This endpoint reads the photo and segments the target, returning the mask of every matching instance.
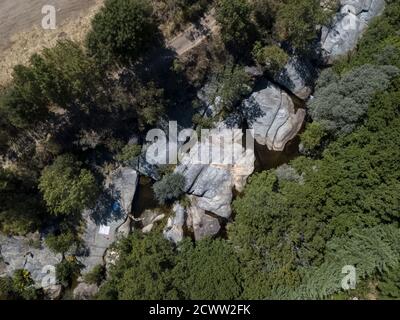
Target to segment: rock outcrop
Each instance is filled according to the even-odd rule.
[[[53,300],[57,300],[61,298],[63,293],[63,288],[61,284],[54,284],[44,288],[44,293],[47,299]]]
[[[252,147],[244,149],[242,146],[242,131],[230,129],[224,124],[220,124],[220,126],[209,134],[208,138],[202,137],[202,142],[196,143],[193,147],[182,159],[180,164],[175,171],[185,176],[186,183],[184,191],[194,197],[199,208],[213,213],[224,218],[229,218],[231,214],[232,189],[242,190],[247,178],[254,170],[254,150]]]
[[[183,240],[184,234],[184,227],[186,220],[186,212],[185,208],[180,205],[179,203],[175,203],[173,207],[174,216],[168,218],[167,224],[163,232],[164,237],[168,240],[176,244]]]
[[[243,103],[243,113],[248,122],[249,128],[254,130],[254,137],[259,144],[267,146],[270,150],[279,151],[284,150],[286,143],[295,137],[301,128],[306,114],[305,109],[299,109],[295,113],[294,103],[287,93],[270,82],[266,82],[263,89],[254,93],[247,99]]]
[[[331,27],[323,27],[322,29],[321,46],[323,55],[325,59],[326,63],[330,64],[335,60],[351,51],[356,47],[357,43],[363,32],[374,17],[378,16],[383,12],[385,5],[385,0],[340,0],[340,12],[336,14]]]
[[[42,281],[49,271],[49,267],[55,267],[62,259],[62,255],[53,253],[44,243],[43,239],[37,234],[24,237],[17,236],[9,237],[0,234],[0,260],[3,260],[3,267],[0,271],[0,276],[12,276],[17,269],[24,269],[30,272],[31,277],[39,288],[42,284]]]
[[[192,200],[192,206],[188,208],[188,213],[187,226],[193,230],[195,240],[198,241],[203,239],[207,237],[212,237],[218,234],[221,228],[218,218],[212,216],[208,214],[202,209],[197,206],[195,200]]]
[[[93,299],[96,294],[98,293],[99,289],[99,287],[95,284],[89,284],[82,282],[78,284],[78,286],[74,289],[73,293],[74,299],[79,300],[88,300]]]
[[[156,223],[164,219],[165,218],[165,214],[159,212],[159,210],[145,210],[141,216],[142,232],[145,233],[149,233],[153,228]]]
[[[314,76],[314,70],[313,66],[309,62],[295,56],[291,57],[286,65],[274,78],[277,83],[284,87],[295,95],[300,99],[305,100],[311,95],[312,91],[312,84]]]
[[[85,267],[82,273],[86,273],[92,270],[93,267],[99,264],[103,264],[103,257],[108,247],[117,239],[118,235],[125,235],[129,233],[127,220],[130,213],[139,177],[137,173],[134,169],[127,167],[122,167],[113,172],[109,180],[106,184],[106,191],[100,196],[94,209],[84,211],[83,216],[86,223],[84,233],[82,237],[84,239],[87,250],[78,259]]]

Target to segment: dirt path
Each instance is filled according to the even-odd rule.
[[[202,19],[198,25],[193,25],[189,27],[183,32],[178,35],[169,41],[168,41],[167,45],[177,53],[177,55],[182,55],[189,51],[197,46],[210,35],[214,33],[218,30],[217,22],[214,17],[214,12],[212,11]]]

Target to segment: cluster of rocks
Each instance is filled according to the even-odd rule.
[[[23,269],[28,271],[37,288],[42,288],[50,296],[56,298],[61,294],[61,286],[56,284],[52,279],[47,276],[50,274],[55,275],[55,266],[62,261],[62,255],[54,253],[45,244],[42,236],[38,233],[26,235],[25,237],[17,236],[8,237],[0,233],[0,277],[12,276],[16,270]]]
[[[212,237],[218,234],[221,229],[221,224],[218,217],[214,216],[209,212],[207,212],[196,205],[196,200],[192,197],[190,197],[190,206],[184,208],[180,203],[175,203],[173,207],[174,215],[168,219],[167,225],[164,230],[163,234],[166,239],[176,244],[183,240],[185,233],[192,233],[195,240],[197,241],[208,237]]]
[[[282,151],[289,140],[295,137],[302,126],[306,113],[304,109],[296,109],[289,91],[302,100],[308,99],[312,92],[312,83],[316,73],[311,64],[303,59],[295,56],[290,58],[287,64],[274,78],[274,83],[265,80],[261,88],[244,100],[239,115],[234,115],[217,125],[207,138],[197,143],[184,155],[175,171],[186,177],[184,190],[188,196],[189,202],[185,207],[178,203],[173,205],[173,215],[168,218],[163,233],[165,238],[175,243],[181,242],[186,233],[192,232],[195,240],[217,235],[221,228],[221,222],[231,218],[231,204],[234,190],[242,191],[248,177],[254,170],[254,149],[242,146],[243,134],[242,130],[225,130],[240,128],[241,121],[245,119],[256,141],[272,150]],[[118,258],[118,253],[108,247],[121,235],[127,235],[131,230],[130,213],[138,182],[139,172],[156,180],[160,178],[156,163],[147,161],[142,154],[137,165],[137,171],[128,167],[119,167],[111,176],[106,185],[105,191],[98,200],[96,207],[83,213],[85,224],[82,235],[87,249],[77,258],[85,267],[82,274],[89,272],[98,264],[113,265]],[[384,10],[385,0],[340,0],[340,11],[335,16],[332,25],[323,27],[320,45],[326,63],[330,63],[354,49],[360,37],[372,19]],[[43,278],[47,273],[46,267],[56,265],[62,261],[62,255],[54,253],[47,248],[39,234],[34,237],[8,237],[0,234],[0,276],[12,275],[17,269],[27,269],[37,285],[41,287]],[[142,218],[142,232],[151,232],[155,224],[163,220],[165,215],[157,211],[147,211]],[[74,298],[87,299],[95,295],[99,287],[81,282],[74,290]],[[302,183],[302,178],[285,166],[279,173],[280,179],[294,179]],[[50,296],[55,297],[61,295],[61,286],[50,285],[45,288]],[[208,104],[207,116],[215,115],[217,103]],[[218,161],[203,162],[207,154],[219,154]],[[228,151],[221,156],[221,148]]]
[[[330,26],[324,26],[322,29],[321,44],[322,52],[327,63],[331,63],[338,58],[353,50],[356,46],[358,41],[373,18],[379,15],[383,12],[385,5],[385,0],[340,0],[340,10],[336,15],[333,22]]]

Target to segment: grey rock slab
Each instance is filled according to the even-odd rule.
[[[74,299],[81,300],[88,300],[93,299],[96,294],[98,293],[99,289],[99,287],[95,284],[88,284],[83,282],[78,284],[78,286],[74,289],[73,293]]]
[[[220,231],[221,227],[218,219],[209,215],[202,209],[198,207],[194,204],[188,210],[188,226],[192,226],[194,234],[195,240],[198,241],[208,237],[212,237],[216,235]]]
[[[340,0],[340,12],[337,13],[331,26],[322,28],[321,46],[324,57],[328,64],[332,63],[340,57],[353,50],[356,46],[358,41],[373,18],[379,15],[383,12],[385,5],[385,0]]]
[[[10,237],[0,234],[0,255],[2,258],[4,267],[3,272],[0,276],[6,276],[4,275],[12,276],[17,269],[24,269],[30,272],[31,277],[35,281],[36,285],[40,286],[44,277],[47,273],[47,266],[55,266],[62,261],[62,255],[53,253],[44,243],[43,239],[39,239],[38,245],[33,246],[30,244],[29,237],[16,236]]]
[[[303,59],[293,56],[295,57],[291,57],[286,65],[274,78],[275,81],[284,87],[295,95],[300,99],[305,100],[311,95],[312,91],[312,86],[313,76],[315,72],[311,64]]]
[[[287,142],[294,138],[301,128],[305,117],[305,110],[301,109],[295,110],[293,101],[287,93],[268,81],[262,89],[253,93],[249,98],[244,101],[242,111],[249,125],[249,128],[254,130],[253,135],[257,142],[262,145],[266,145],[270,150],[279,151],[283,150]]]
[[[139,177],[136,171],[131,168],[125,167],[121,167],[111,174],[109,181],[107,183],[106,191],[100,196],[94,209],[83,211],[83,218],[85,222],[84,231],[82,237],[87,248],[86,253],[77,258],[84,266],[82,273],[90,272],[96,265],[104,263],[103,258],[108,248],[121,236],[126,236],[129,231],[127,223],[128,215],[130,212],[137,186]]]
[[[169,218],[167,222],[167,224],[163,232],[164,238],[176,244],[183,240],[184,235],[184,231],[183,228],[185,224],[187,214],[185,208],[181,206],[178,202],[174,204],[173,208],[174,216]]]

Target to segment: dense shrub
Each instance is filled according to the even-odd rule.
[[[313,120],[319,122],[326,130],[336,133],[350,133],[362,121],[367,112],[368,106],[375,94],[388,88],[391,80],[400,73],[398,68],[391,66],[381,66],[363,65],[343,75],[340,79],[331,74],[331,70],[326,71],[327,75],[323,74],[314,97],[308,105]]]
[[[91,172],[86,169],[81,169],[81,164],[73,159],[71,155],[64,155],[58,157],[53,164],[44,169],[40,178],[39,188],[48,207],[51,212],[56,215],[66,215],[79,213],[84,209],[93,204],[99,192],[99,188],[95,179]]]
[[[92,30],[87,37],[87,45],[90,54],[103,64],[110,64],[116,60],[125,63],[130,62],[134,62],[154,44],[157,34],[157,27],[152,17],[152,8],[146,0],[107,0],[101,10],[94,18],[92,22]]]
[[[178,173],[173,173],[169,174],[166,174],[160,181],[156,182],[153,186],[154,193],[156,198],[161,205],[165,203],[179,198],[184,192],[183,190],[185,185],[185,177]]]

